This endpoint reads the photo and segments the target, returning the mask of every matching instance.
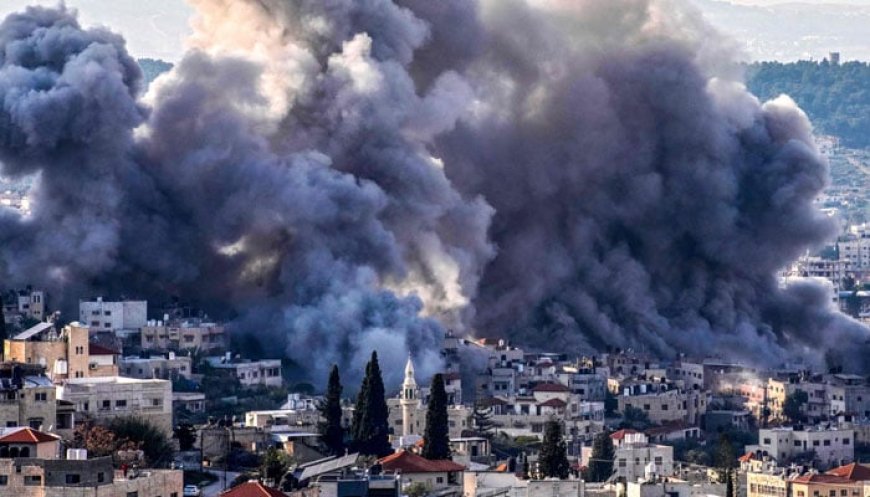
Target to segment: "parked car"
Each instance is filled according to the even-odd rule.
[[[195,485],[185,485],[183,489],[183,497],[201,497],[201,490]]]

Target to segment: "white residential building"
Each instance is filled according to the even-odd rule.
[[[155,379],[144,380],[116,376],[114,377],[84,378],[70,379],[57,387],[57,399],[75,403],[77,412],[97,420],[109,420],[114,418],[134,415],[151,422],[169,436],[172,431],[172,396],[171,383],[165,380]]]
[[[179,378],[190,378],[192,371],[192,361],[191,357],[184,355],[176,355],[174,352],[170,352],[165,355],[155,356],[147,358],[143,358],[135,356],[120,358],[119,365],[120,374],[129,377],[141,379],[150,379],[155,378],[171,380]]]
[[[137,331],[147,324],[147,301],[105,301],[100,297],[93,301],[80,301],[79,308],[81,322],[89,326],[91,330],[96,332],[105,331]]]
[[[855,440],[854,430],[833,428],[827,429],[816,428],[808,429],[798,429],[791,427],[778,427],[759,430],[759,444],[746,447],[747,452],[753,452],[760,456],[767,456],[775,460],[779,465],[785,465],[791,458],[812,452],[819,464],[825,467],[831,467],[849,463],[854,460]]]
[[[281,361],[277,359],[247,360],[232,357],[228,352],[225,356],[207,357],[206,360],[211,367],[218,369],[229,370],[233,372],[243,386],[255,386],[259,385],[277,387],[283,386],[283,378],[281,370]]]
[[[673,446],[651,444],[645,434],[629,430],[620,430],[610,435],[616,448],[614,460],[614,477],[623,479],[627,482],[635,482],[649,474],[649,466],[652,464],[657,475],[670,476],[674,473]],[[591,447],[584,447],[581,456],[581,465],[587,465],[591,454]]]

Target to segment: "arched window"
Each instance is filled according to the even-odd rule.
[[[19,457],[19,448],[17,447],[13,447],[9,450],[9,454],[10,458],[15,458]]]
[[[0,458],[9,458],[10,454],[9,453],[9,448],[6,446],[2,447],[0,447]]]
[[[27,458],[30,457],[30,448],[28,447],[23,447],[20,449],[20,453],[19,457],[23,458]]]

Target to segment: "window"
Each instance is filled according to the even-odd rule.
[[[79,474],[66,474],[65,477],[66,484],[70,485],[71,484],[79,484],[81,481],[81,475]]]
[[[161,404],[161,400],[163,399],[159,399],[155,398],[156,399],[152,399],[152,406],[155,407],[159,407]]]
[[[24,486],[40,486],[42,482],[42,478],[41,475],[24,475]]]
[[[801,442],[797,440],[796,440],[793,442],[795,447],[801,447]]]
[[[648,411],[649,409],[650,411],[650,405],[648,404],[644,404],[643,409]]]
[[[111,407],[111,401],[109,400],[103,400],[102,403],[101,410],[109,410]]]
[[[814,440],[813,442],[813,446],[816,447],[817,447],[821,444],[820,443],[818,440]]]
[[[444,478],[439,476],[440,477],[436,477],[436,483],[441,484],[443,484]]]
[[[840,493],[841,496],[843,497],[847,497],[849,493],[847,489],[842,489]]]
[[[848,438],[844,438],[843,441],[843,445],[850,445],[850,439]]]
[[[619,459],[618,462],[618,467],[625,468],[626,466],[626,460],[624,459]]]
[[[91,324],[92,327],[98,328],[100,326],[100,322],[98,321],[92,321]]]
[[[667,411],[669,408],[668,404],[662,404],[662,406],[661,408],[663,411]]]
[[[37,392],[34,397],[36,401],[45,402],[47,401],[47,393],[45,392]]]
[[[0,486],[7,486],[8,484],[8,476],[6,475],[0,475]]]
[[[126,408],[127,404],[126,398],[121,400],[116,400],[115,404],[116,408]]]
[[[92,316],[98,316],[100,315],[100,311],[98,310],[94,310],[91,312]]]
[[[111,311],[109,310],[105,311],[104,310],[104,315],[107,316],[111,316]]]
[[[130,492],[128,492],[126,493],[126,497],[138,497],[138,492],[134,491]]]
[[[823,442],[823,446],[827,446],[826,447],[831,445],[831,441],[829,440],[824,440]]]
[[[105,482],[105,473],[103,472],[98,472],[97,477],[97,481],[98,483],[102,483]]]

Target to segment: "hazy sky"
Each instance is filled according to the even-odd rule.
[[[821,58],[829,51],[837,50],[842,52],[844,60],[855,59],[870,60],[870,0],[689,0],[701,9],[710,22],[742,43],[749,58],[791,60],[802,58]],[[176,61],[183,51],[183,41],[189,31],[188,22],[191,10],[183,0],[66,0],[66,4],[79,10],[82,21],[86,24],[102,24],[122,33],[128,41],[130,51],[138,57],[153,57]],[[0,0],[0,17],[28,5],[57,5],[58,0]]]

